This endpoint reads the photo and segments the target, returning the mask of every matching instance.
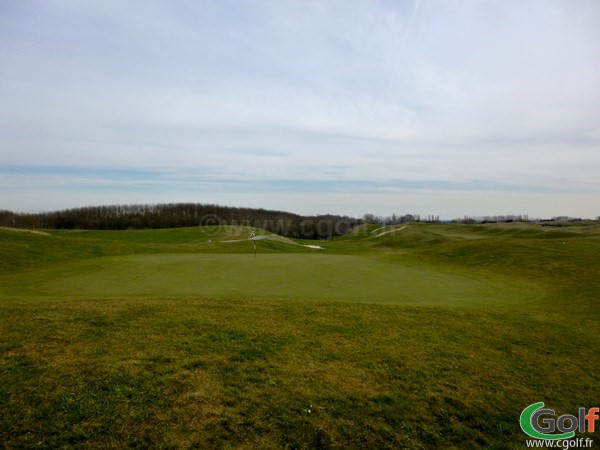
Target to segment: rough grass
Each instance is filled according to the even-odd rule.
[[[50,236],[0,231],[0,249],[5,260],[0,281],[15,280],[0,297],[0,440],[7,448],[134,447],[213,448],[522,448],[525,437],[518,427],[518,416],[525,406],[541,400],[560,414],[575,413],[578,407],[597,406],[600,397],[598,344],[600,337],[598,314],[600,247],[598,227],[552,230],[516,224],[509,226],[481,226],[413,225],[400,232],[377,237],[363,231],[325,244],[326,255],[277,242],[265,243],[259,256],[271,258],[274,266],[283,259],[332,257],[342,264],[353,262],[418,270],[475,280],[513,280],[517,286],[539,286],[544,295],[534,301],[485,303],[474,296],[471,306],[415,306],[345,302],[340,299],[260,298],[217,294],[161,298],[118,297],[118,290],[100,300],[63,292],[44,298],[43,272],[64,277],[56,283],[64,290],[69,276],[90,278],[78,286],[92,294],[107,291],[111,279],[93,278],[114,265],[157,260],[162,266],[153,276],[190,278],[175,262],[190,258],[214,262],[230,254],[234,261],[253,256],[247,245],[219,246],[207,243],[208,236],[228,238],[229,230],[184,230],[185,239],[175,231],[54,233]],[[444,295],[444,285],[432,276],[431,281]],[[410,291],[412,276],[402,281]]]

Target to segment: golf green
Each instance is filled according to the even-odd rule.
[[[528,302],[540,297],[541,293],[536,286],[520,281],[487,273],[460,271],[390,262],[354,255],[302,254],[259,254],[256,258],[250,254],[187,254],[159,254],[104,257],[58,264],[15,274],[5,274],[0,281],[0,296],[4,298],[27,299],[175,298],[180,297],[241,298],[260,298],[402,304],[407,305],[466,305],[473,306],[509,304]]]

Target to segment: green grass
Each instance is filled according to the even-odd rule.
[[[527,405],[542,400],[559,414],[576,413],[578,407],[598,406],[600,362],[597,352],[600,339],[598,296],[600,292],[600,230],[598,226],[556,228],[522,224],[473,226],[413,224],[384,235],[367,226],[337,240],[320,243],[326,249],[317,252],[288,241],[259,240],[256,260],[249,242],[220,243],[247,237],[247,228],[227,228],[106,232],[50,232],[41,235],[0,229],[0,440],[7,448],[135,447],[208,448],[523,448],[525,437],[518,425],[519,414]]]
[[[198,254],[180,253],[106,257],[70,262],[8,275],[1,278],[0,297],[23,300],[36,300],[52,298],[69,299],[198,297],[223,298],[276,299],[389,303],[404,305],[456,305],[475,306],[522,303],[535,300],[541,296],[541,289],[535,285],[489,274],[483,276],[462,272],[374,260],[354,255],[303,254],[272,253],[255,258],[250,254]]]

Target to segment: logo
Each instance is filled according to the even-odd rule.
[[[575,435],[575,431],[594,433],[596,421],[599,419],[600,408],[596,407],[590,408],[587,412],[585,408],[579,408],[577,416],[569,414],[561,415],[557,419],[555,411],[549,408],[545,408],[544,402],[539,402],[530,405],[524,409],[520,416],[520,424],[522,431],[529,436],[537,439],[552,440],[564,440],[573,438]]]

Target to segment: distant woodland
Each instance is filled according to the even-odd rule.
[[[148,204],[97,206],[76,208],[50,212],[30,213],[17,213],[0,209],[0,227],[35,229],[65,229],[110,230],[174,228],[200,226],[243,225],[263,229],[287,237],[306,239],[326,239],[344,234],[356,226],[367,223],[391,226],[403,223],[416,222],[438,223],[441,219],[436,215],[421,216],[417,214],[393,215],[386,217],[365,214],[362,218],[334,215],[305,216],[287,212],[262,209],[232,207],[210,204],[186,203],[173,204]],[[532,219],[525,215],[504,215],[500,216],[466,217],[450,221],[455,223],[474,224],[505,222],[540,222],[544,225],[562,226],[569,223],[588,223],[582,219],[563,216],[550,219]]]
[[[78,229],[111,230],[170,228],[204,226],[244,225],[264,229],[283,236],[307,239],[325,239],[343,234],[363,221],[345,216],[330,215],[304,216],[287,212],[260,209],[229,207],[217,205],[189,203],[131,205],[119,205],[84,207],[51,212],[31,213],[16,213],[9,211],[0,210],[0,226],[33,229]]]

